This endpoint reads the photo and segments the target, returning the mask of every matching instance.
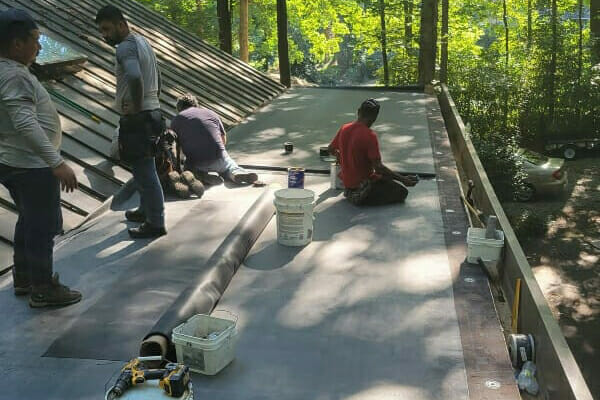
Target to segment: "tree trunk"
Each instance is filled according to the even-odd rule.
[[[558,40],[558,19],[557,0],[551,0],[552,5],[551,24],[552,33],[551,56],[549,67],[548,102],[548,115],[551,127],[554,127],[555,115],[555,93],[557,62]]]
[[[530,49],[532,44],[532,0],[528,0],[527,17],[527,49]]]
[[[580,87],[583,67],[583,32],[584,28],[583,23],[583,0],[579,0],[578,9],[578,26],[579,30],[578,45],[578,59],[577,80],[577,84],[578,88]]]
[[[591,41],[591,52],[592,66],[600,64],[600,0],[590,0],[590,10],[591,22],[590,26],[591,32],[590,31]]]
[[[448,43],[449,39],[448,35],[449,31],[449,0],[442,0],[442,9],[441,48],[441,55],[440,78],[441,83],[448,83]]]
[[[217,0],[217,14],[219,25],[219,37],[220,49],[230,54],[232,53],[232,24],[231,19],[230,0]]]
[[[413,15],[414,5],[413,0],[404,0],[404,39],[406,51],[408,55],[412,55],[413,29]]]
[[[506,0],[503,0],[503,21],[505,33],[505,72],[504,70],[505,77],[505,81],[503,105],[503,131],[505,135],[508,133],[508,114],[509,92],[508,80],[509,72],[509,34],[508,17]]]
[[[200,19],[202,19],[203,1],[204,0],[197,0],[196,3],[197,7],[196,12],[198,15]],[[199,24],[198,25],[198,33],[199,37],[203,38],[204,33],[203,28],[203,24],[201,23]]]
[[[434,80],[435,74],[436,59],[437,39],[438,2],[439,0],[422,0],[421,9],[420,43],[418,69],[418,80],[419,84],[429,84]]]
[[[249,0],[240,0],[240,16],[239,37],[240,55],[240,59],[248,64],[249,59],[248,48],[248,18]]]
[[[288,28],[287,9],[286,0],[277,0],[277,19],[278,41],[278,55],[279,59],[280,81],[286,87],[291,87],[291,80],[288,47]]]
[[[389,85],[389,67],[387,53],[387,35],[386,31],[385,10],[385,5],[384,0],[379,0],[379,10],[381,25],[381,42],[382,58],[384,73],[384,85],[387,86]]]

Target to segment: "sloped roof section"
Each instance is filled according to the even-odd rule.
[[[165,18],[137,3],[129,0],[0,0],[0,10],[12,7],[26,10],[35,18],[43,31],[87,57],[88,61],[80,72],[45,84],[49,90],[60,114],[63,128],[63,141],[61,152],[76,172],[80,185],[79,190],[69,194],[62,192],[64,228],[69,229],[80,223],[131,178],[129,167],[109,158],[110,143],[119,119],[114,103],[115,81],[114,73],[115,49],[104,42],[96,29],[94,19],[98,9],[109,4],[119,7],[129,21],[132,30],[145,36],[151,43],[156,53],[163,79],[161,102],[164,113],[169,119],[174,115],[176,99],[181,93],[190,92],[196,95],[203,106],[213,109],[221,116],[226,127],[233,126],[284,90],[283,86],[248,65],[217,49],[171,23]],[[13,202],[5,188],[0,186],[0,269],[11,264],[11,245],[16,214]]]

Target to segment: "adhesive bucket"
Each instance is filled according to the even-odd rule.
[[[280,189],[275,192],[275,198],[274,202],[277,212],[277,238],[279,243],[288,246],[303,246],[307,244],[312,240],[313,232],[313,226],[314,192],[304,189]]]
[[[215,375],[234,359],[237,340],[236,321],[214,317],[209,315],[197,314],[184,323],[173,329],[172,340],[175,346],[177,359],[180,363],[187,365],[191,371],[206,375]]]
[[[488,261],[496,261],[500,259],[501,251],[504,246],[504,234],[501,230],[496,230],[496,239],[486,239],[485,234],[487,229],[477,228],[469,228],[467,234],[467,262],[476,264],[479,257]]]

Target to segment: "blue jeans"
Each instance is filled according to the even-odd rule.
[[[223,157],[209,162],[204,163],[196,164],[192,166],[193,170],[208,172],[216,172],[224,178],[234,182],[233,177],[234,174],[247,173],[246,170],[238,166],[236,162],[230,157],[226,151],[223,152]]]
[[[164,206],[164,197],[161,185],[156,170],[154,157],[148,157],[135,160],[131,162],[132,171],[134,182],[139,193],[140,197],[140,210],[144,212],[147,222],[153,226],[158,227],[165,227]]]
[[[17,208],[18,216],[14,236],[14,261],[13,274],[15,286],[27,286],[31,284],[38,286],[49,284],[53,273],[53,255],[54,237],[62,231],[62,215],[60,203],[60,192],[59,181],[52,173],[51,168],[43,168],[33,169],[12,167],[0,164],[0,181],[8,190]]]

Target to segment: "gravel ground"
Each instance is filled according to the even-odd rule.
[[[600,369],[600,158],[587,158],[568,162],[569,184],[564,195],[556,198],[542,198],[530,203],[503,203],[505,210],[511,220],[517,220],[520,215],[529,214],[527,222],[517,226],[516,232],[547,300],[579,364],[594,398],[600,399],[600,379],[594,379]]]

